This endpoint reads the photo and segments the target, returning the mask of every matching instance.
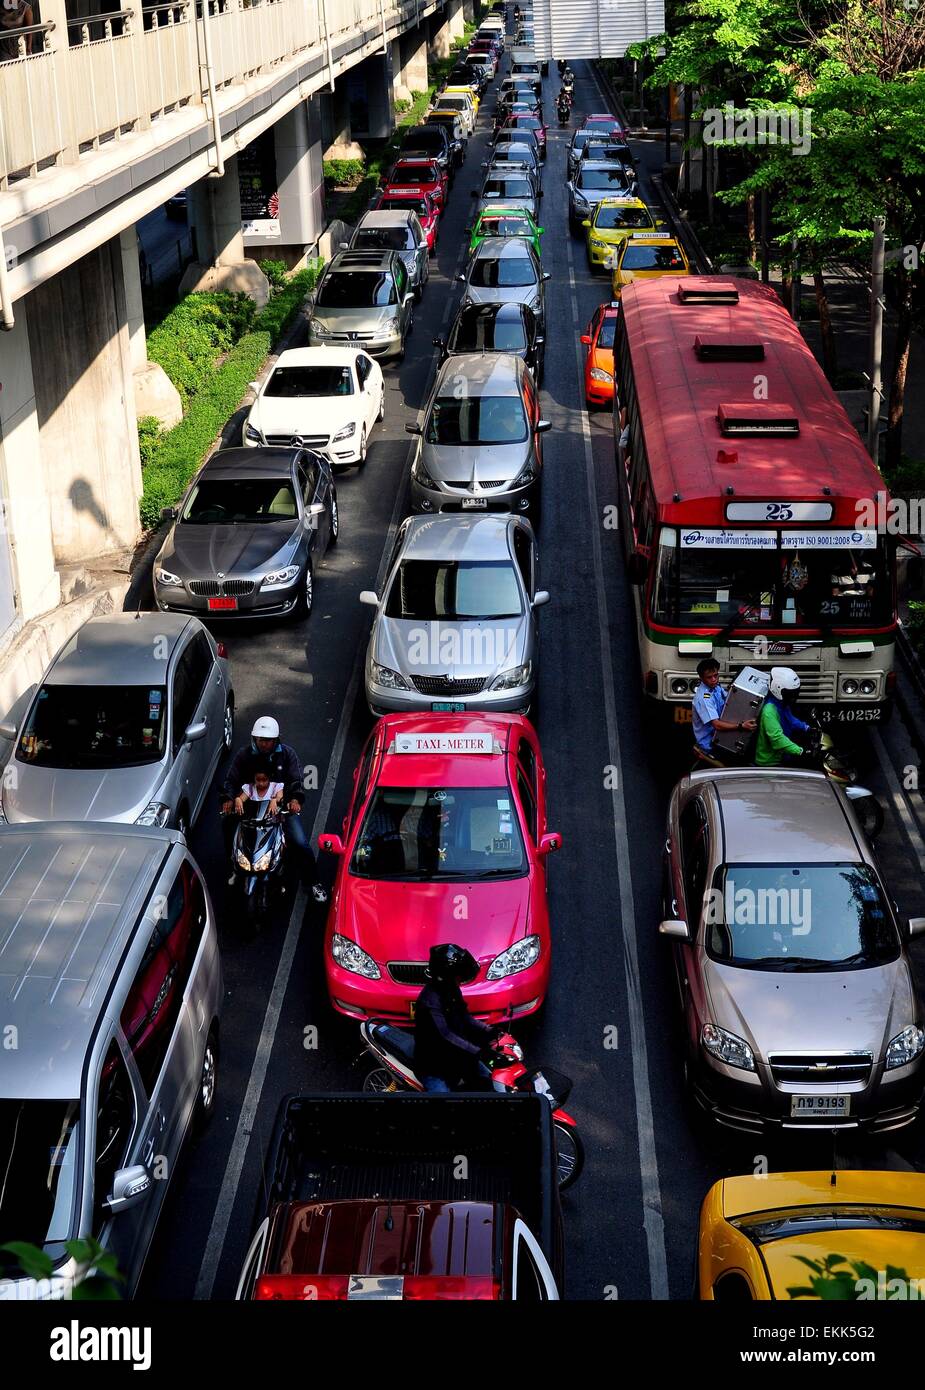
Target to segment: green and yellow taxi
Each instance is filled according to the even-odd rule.
[[[629,233],[618,250],[617,259],[612,271],[612,293],[614,299],[619,299],[623,288],[634,281],[655,279],[665,275],[680,276],[691,274],[689,262],[683,249],[675,238],[668,233],[656,232]]]
[[[470,241],[468,250],[470,255],[474,254],[483,241],[488,237],[523,237],[529,241],[538,260],[541,256],[540,239],[544,232],[544,228],[538,226],[528,209],[516,207],[492,207],[479,212],[471,230]]]
[[[651,212],[639,198],[626,196],[605,197],[595,208],[590,219],[585,219],[583,225],[586,230],[588,264],[592,272],[612,267],[623,241],[632,233],[640,231],[656,231],[659,225],[653,217]]]

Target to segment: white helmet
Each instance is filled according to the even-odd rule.
[[[252,737],[257,738],[267,738],[278,739],[280,732],[279,726],[277,720],[268,716],[263,716],[257,719],[252,729]]]
[[[776,700],[783,701],[787,693],[791,693],[792,699],[800,688],[800,678],[793,669],[784,667],[773,667],[770,672],[769,692]]]

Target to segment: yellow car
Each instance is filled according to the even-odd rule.
[[[477,92],[471,87],[462,85],[449,85],[443,89],[442,95],[467,95],[471,98],[473,106],[473,114],[477,116],[480,104],[480,98]]]
[[[653,232],[632,233],[624,239],[618,253],[618,259],[612,273],[612,298],[619,298],[624,287],[636,280],[649,280],[665,275],[690,275],[689,263],[683,249],[674,237],[667,233]]]
[[[864,1301],[925,1298],[925,1174],[911,1171],[820,1171],[730,1177],[715,1183],[704,1200],[700,1218],[696,1298],[709,1301],[789,1300],[797,1297]]]
[[[604,198],[596,207],[591,219],[585,219],[582,225],[586,228],[588,265],[592,272],[605,268],[610,269],[622,243],[631,233],[642,230],[655,231],[660,224],[655,221],[650,211],[639,198],[626,196]]]

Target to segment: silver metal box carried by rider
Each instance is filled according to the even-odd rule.
[[[746,665],[738,674],[729,689],[722,716],[722,720],[740,723],[757,718],[768,691],[769,679],[768,673]],[[756,736],[755,731],[731,729],[716,732],[713,745],[728,754],[744,757]]]

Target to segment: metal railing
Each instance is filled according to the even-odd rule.
[[[218,93],[266,75],[312,49],[324,52],[345,35],[416,20],[421,0],[364,0],[182,0],[168,1],[67,20],[66,43],[52,22],[14,31],[20,56],[0,62],[0,191],[44,168],[77,161],[82,154],[133,131],[148,128],[169,113],[187,104],[208,107],[208,73],[204,54],[202,4],[208,4],[212,78]]]

